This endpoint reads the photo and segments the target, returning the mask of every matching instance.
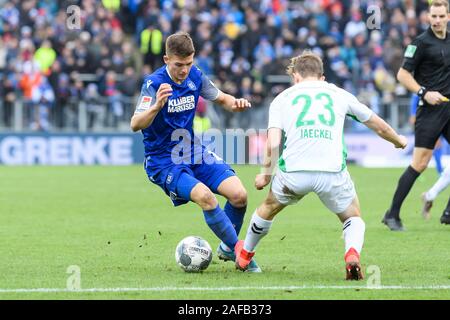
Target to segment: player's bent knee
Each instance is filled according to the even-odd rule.
[[[204,210],[211,210],[217,207],[218,203],[218,202],[211,190],[210,190],[205,186],[201,184],[199,184],[192,190],[191,195],[191,197],[192,201],[196,203]]]
[[[272,220],[285,206],[280,203],[274,198],[269,196],[261,205],[258,209],[258,215],[262,218],[268,220]]]
[[[279,211],[274,208],[274,206],[268,206],[264,204],[263,204],[258,208],[257,212],[260,217],[266,220],[273,220],[273,219]]]
[[[359,204],[355,198],[349,206],[344,212],[340,213],[337,214],[338,218],[343,222],[348,219],[352,217],[361,217],[361,212],[359,206]]]
[[[413,154],[413,158],[412,162],[411,167],[418,172],[421,173],[427,168],[432,156],[432,150],[428,150],[415,151],[417,152]]]
[[[247,191],[243,188],[239,188],[231,193],[228,199],[228,200],[234,207],[239,208],[243,207],[247,205]]]

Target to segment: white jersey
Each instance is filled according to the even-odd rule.
[[[334,85],[324,81],[303,81],[285,90],[274,99],[270,106],[268,128],[279,128],[283,130],[285,136],[284,149],[279,161],[279,169],[285,172],[309,171],[341,172],[346,166],[346,150],[343,138],[344,119],[347,115],[361,122],[365,122],[369,120],[373,112],[366,106],[358,101],[354,95]]]

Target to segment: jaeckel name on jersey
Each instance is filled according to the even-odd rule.
[[[307,138],[324,139],[333,140],[331,131],[330,130],[320,129],[302,129],[300,132],[300,138]]]

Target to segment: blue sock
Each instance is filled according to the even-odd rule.
[[[245,213],[246,212],[247,206],[245,206],[241,208],[237,208],[233,206],[227,201],[224,207],[224,210],[234,227],[236,231],[236,233],[238,236],[242,226]]]
[[[433,154],[436,164],[436,169],[440,175],[442,174],[443,170],[441,159],[442,155],[442,148],[436,148],[438,149],[434,149]]]
[[[223,242],[230,248],[234,248],[234,247],[238,240],[237,234],[230,220],[218,204],[215,209],[211,210],[203,210],[205,220],[209,227],[216,235]]]

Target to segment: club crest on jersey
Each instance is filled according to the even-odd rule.
[[[188,84],[188,86],[191,90],[195,90],[197,89],[195,84],[191,81],[188,81],[187,86]]]

